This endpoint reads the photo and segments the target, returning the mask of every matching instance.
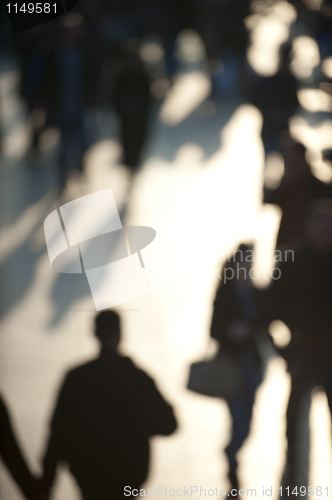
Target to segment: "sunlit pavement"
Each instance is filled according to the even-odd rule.
[[[179,430],[169,438],[154,437],[151,469],[146,488],[166,487],[174,489],[193,486],[216,489],[228,488],[226,459],[222,451],[230,439],[230,417],[225,403],[191,393],[185,389],[190,363],[207,356],[211,313],[222,257],[242,241],[255,240],[258,251],[256,264],[262,275],[270,272],[270,262],[280,213],[273,207],[263,207],[261,201],[263,162],[263,150],[260,138],[261,116],[253,106],[242,104],[236,99],[226,99],[200,106],[175,127],[162,124],[155,109],[145,161],[130,190],[131,179],[124,167],[119,164],[120,146],[115,139],[101,141],[87,152],[84,177],[72,177],[61,199],[56,188],[56,159],[53,153],[43,165],[31,166],[23,159],[26,137],[23,108],[15,92],[16,69],[7,69],[1,75],[1,92],[6,120],[13,117],[13,130],[7,137],[1,171],[1,222],[0,257],[2,265],[3,314],[1,322],[0,353],[0,387],[10,408],[18,437],[34,471],[38,472],[55,396],[66,369],[95,357],[98,347],[92,336],[92,320],[96,310],[84,276],[61,275],[52,270],[46,250],[42,222],[52,210],[67,201],[107,187],[112,188],[124,225],[146,225],[156,229],[159,243],[158,257],[161,274],[159,286],[148,294],[118,307],[122,320],[123,334],[122,351],[155,378],[159,387],[174,406],[179,422]],[[257,498],[262,498],[262,488],[273,487],[273,499],[278,498],[278,488],[285,457],[285,413],[289,389],[289,380],[283,360],[273,357],[267,368],[265,379],[257,394],[250,435],[239,455],[241,487],[257,489]],[[324,487],[330,484],[331,465],[330,426],[325,395],[318,393],[314,396],[310,418],[312,433],[310,484]],[[76,500],[79,496],[70,474],[63,470],[58,476],[53,496],[54,500]],[[21,499],[20,492],[2,467],[0,473],[0,498],[4,500]]]

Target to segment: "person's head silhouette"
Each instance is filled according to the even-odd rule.
[[[98,314],[95,319],[95,334],[101,344],[102,350],[111,351],[116,351],[120,340],[120,319],[118,314],[114,311],[106,310]]]

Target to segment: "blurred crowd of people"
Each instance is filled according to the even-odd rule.
[[[83,170],[83,154],[95,140],[97,132],[89,124],[88,111],[92,109],[112,110],[117,116],[119,135],[123,148],[123,162],[132,172],[139,166],[149,132],[151,105],[154,99],[162,99],[173,82],[173,78],[177,73],[190,71],[195,64],[194,55],[185,62],[179,53],[178,35],[185,30],[194,30],[203,41],[204,55],[199,63],[211,80],[212,96],[220,99],[236,91],[240,99],[252,103],[259,108],[264,117],[262,135],[266,154],[279,149],[279,134],[288,129],[288,122],[299,106],[297,95],[298,88],[317,88],[325,83],[325,90],[330,93],[330,79],[321,71],[315,76],[299,82],[290,69],[292,57],[292,38],[281,46],[279,68],[275,75],[267,77],[257,75],[247,60],[247,50],[252,38],[246,22],[253,9],[253,3],[248,0],[187,0],[180,5],[174,1],[97,0],[81,0],[73,10],[51,22],[11,35],[10,43],[15,42],[15,49],[20,57],[22,70],[21,93],[27,104],[32,131],[29,158],[33,163],[44,160],[39,138],[47,127],[57,127],[62,137],[58,161],[60,182],[64,183],[69,170]],[[317,7],[301,1],[294,4],[297,10],[300,34],[317,39],[322,60],[332,55],[331,5],[327,0]],[[3,22],[2,37],[4,42],[9,42],[8,26]],[[107,129],[102,132],[107,138]]]
[[[289,120],[299,109],[298,92],[302,84],[291,72],[292,40],[281,46],[279,68],[275,75],[267,77],[256,75],[245,56],[251,38],[245,23],[252,4],[247,0],[187,0],[183,1],[81,0],[75,9],[54,21],[15,35],[16,49],[21,59],[22,70],[21,93],[26,101],[32,126],[32,137],[29,157],[32,162],[39,161],[42,154],[39,145],[41,135],[48,126],[56,126],[61,132],[61,150],[59,154],[59,181],[63,186],[70,169],[83,170],[83,155],[94,139],[87,124],[86,109],[97,107],[113,109],[118,119],[119,135],[123,148],[123,163],[134,173],[139,166],[149,131],[152,101],[163,97],[175,74],[182,69],[176,50],[177,35],[184,29],[195,29],[200,35],[206,51],[205,68],[211,79],[211,94],[221,99],[235,91],[245,100],[256,105],[263,115],[262,139],[266,157],[273,151],[283,156],[284,172],[278,185],[264,187],[263,202],[278,205],[283,212],[276,244],[281,253],[280,271],[267,289],[258,290],[250,273],[251,261],[243,257],[252,247],[243,243],[226,266],[241,265],[242,274],[220,284],[215,297],[210,335],[218,341],[220,351],[234,353],[241,371],[241,392],[228,402],[233,421],[232,438],[226,449],[232,495],[236,498],[239,485],[236,455],[249,433],[255,394],[262,380],[264,361],[259,347],[262,331],[268,340],[269,323],[278,319],[287,325],[291,333],[291,342],[283,349],[274,348],[287,362],[292,386],[287,412],[288,453],[282,484],[289,487],[289,497],[296,497],[301,486],[308,486],[308,460],[304,466],[298,442],[306,437],[298,432],[300,422],[309,418],[304,402],[314,387],[324,387],[331,411],[332,399],[332,307],[332,185],[316,178],[311,170],[305,146],[293,139],[289,129]],[[120,336],[119,318],[115,313],[105,312],[97,317],[95,331],[102,345],[101,354],[97,360],[71,371],[66,378],[60,393],[52,421],[50,438],[44,460],[45,472],[43,479],[33,480],[16,442],[5,405],[1,401],[0,454],[27,498],[36,500],[48,497],[58,461],[67,460],[86,500],[118,499],[122,497],[124,482],[139,489],[148,472],[148,439],[155,434],[170,435],[177,427],[171,407],[165,402],[149,377],[116,352]],[[332,5],[328,0],[312,7],[309,2],[293,1],[305,35],[316,39],[322,59],[332,56]],[[329,77],[321,72],[305,84],[314,88],[323,82],[332,85]],[[292,261],[281,258],[289,248],[295,252]],[[141,48],[150,40],[150,52]]]
[[[225,264],[225,280],[221,282],[215,301],[210,335],[218,340],[220,353],[228,352],[230,356],[236,356],[241,379],[241,390],[228,401],[230,412],[233,418],[233,438],[225,450],[229,460],[229,477],[232,487],[230,496],[237,497],[238,484],[236,455],[249,432],[256,391],[262,380],[268,350],[264,352],[264,344],[271,342],[272,349],[286,360],[291,380],[291,390],[287,412],[287,436],[288,446],[286,464],[281,484],[285,488],[283,496],[294,499],[300,492],[300,486],[308,486],[309,460],[309,416],[311,392],[316,387],[325,389],[330,410],[332,410],[332,399],[330,386],[332,378],[330,363],[332,352],[332,196],[328,198],[316,198],[307,204],[303,213],[298,215],[300,222],[296,233],[289,234],[298,236],[296,249],[291,251],[294,240],[284,240],[277,255],[278,266],[271,284],[267,289],[257,289],[254,285],[255,276],[251,272],[254,259],[250,246],[243,244]],[[274,344],[269,334],[269,326],[276,320],[282,321],[290,329],[290,341],[285,345]],[[301,496],[306,497],[308,491],[301,490]]]
[[[309,441],[309,415],[311,391],[316,387],[324,388],[332,412],[331,360],[332,348],[332,198],[315,198],[307,206],[302,220],[298,246],[291,259],[280,259],[280,271],[267,289],[256,289],[251,271],[254,252],[253,245],[242,244],[224,265],[236,272],[227,274],[227,280],[220,283],[214,303],[210,334],[218,343],[217,357],[226,354],[235,362],[239,377],[238,389],[226,399],[232,419],[231,439],[225,451],[229,465],[228,477],[230,482],[229,497],[238,498],[239,488],[243,487],[238,478],[238,452],[249,433],[256,392],[263,379],[266,360],[263,344],[268,340],[276,353],[286,360],[291,380],[291,390],[287,412],[287,459],[281,484],[284,488],[283,496],[289,498],[308,497],[309,445],[307,457],[303,452],[303,441]],[[177,424],[172,408],[162,397],[151,378],[135,366],[130,359],[122,356],[117,351],[121,333],[119,315],[109,310],[97,314],[94,331],[101,345],[99,357],[68,372],[59,393],[50,425],[49,437],[43,460],[44,474],[38,479],[31,474],[17,442],[4,401],[0,401],[0,455],[28,500],[48,500],[59,463],[66,462],[75,478],[85,500],[117,500],[124,497],[125,487],[130,488],[129,495],[136,496],[147,477],[149,468],[149,439],[156,434],[168,436],[176,430]],[[290,329],[291,339],[287,346],[275,346],[269,334],[269,325],[276,319],[283,321]]]

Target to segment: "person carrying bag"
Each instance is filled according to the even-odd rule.
[[[253,405],[256,391],[262,380],[262,364],[257,341],[259,334],[259,311],[260,293],[258,289],[254,288],[249,272],[251,268],[252,247],[242,244],[232,257],[226,263],[220,275],[221,282],[215,297],[211,327],[211,337],[217,340],[220,348],[214,358],[191,364],[188,385],[188,389],[207,396],[222,398],[226,400],[233,420],[231,441],[225,450],[229,463],[229,477],[231,485],[231,490],[238,490],[237,463],[236,455],[249,433]],[[230,493],[230,497],[238,495]]]

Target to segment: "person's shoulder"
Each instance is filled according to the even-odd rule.
[[[143,369],[136,365],[136,364],[130,357],[126,356],[119,356],[121,360],[122,365],[133,373],[138,374],[142,374],[146,375],[146,374]]]
[[[288,277],[290,281],[296,280],[297,281],[302,274],[304,275],[309,267],[311,266],[314,260],[313,254],[309,246],[302,242],[302,243],[295,251],[288,250],[288,252],[292,252],[285,256],[279,266],[280,270],[279,276],[280,274],[283,277]]]
[[[83,364],[78,365],[68,370],[65,376],[65,380],[66,382],[75,380],[77,378],[82,378],[85,374],[88,375],[94,370],[98,360],[98,358],[97,358]]]
[[[313,259],[313,252],[309,245],[304,243],[303,243],[299,249],[295,252],[293,262],[298,264],[299,265],[305,264]]]
[[[123,356],[121,356],[123,365],[126,369],[136,381],[138,384],[141,383],[153,383],[153,379],[141,368],[137,366],[133,360],[129,357]]]
[[[271,272],[272,281],[271,282],[267,289],[273,288],[275,284],[280,281],[283,283],[289,278],[290,280],[294,271],[294,263],[298,254],[299,250],[294,250],[290,248],[284,247],[280,247],[275,251],[274,262],[274,266]]]
[[[7,410],[6,405],[1,394],[0,395],[0,421],[2,425],[5,420],[8,420],[8,414]]]
[[[311,171],[309,171],[309,175],[310,185],[313,192],[314,197],[317,198],[323,197],[326,198],[332,198],[332,183],[330,182],[325,182],[316,177]]]

